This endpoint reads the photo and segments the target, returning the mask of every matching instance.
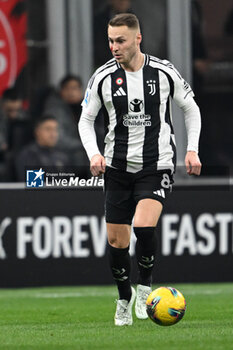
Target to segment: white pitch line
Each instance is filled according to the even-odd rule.
[[[76,298],[83,297],[92,297],[111,296],[115,296],[118,294],[115,292],[89,292],[79,293],[81,292],[74,293],[76,292],[72,293],[66,292],[68,293],[38,293],[33,296],[32,294],[31,297],[40,298],[69,298],[78,297]]]
[[[113,291],[109,291],[107,292],[87,292],[79,293],[81,292],[76,292],[70,293],[72,292],[62,293],[38,293],[33,296],[32,294],[31,297],[40,298],[69,298],[78,297],[76,298],[83,297],[93,297],[112,296],[117,296],[117,293]],[[215,295],[223,293],[226,294],[231,294],[230,290],[229,293],[224,293],[224,291],[219,289],[218,290],[214,290],[196,291],[195,290],[191,291],[184,291],[183,295]]]
[[[0,299],[7,298],[36,298],[47,299],[70,298],[94,297],[113,297],[117,298],[117,291],[115,290],[102,291],[94,290],[90,287],[90,290],[86,289],[81,291],[73,292],[58,292],[60,291],[54,292],[48,292],[44,291],[38,292],[26,292],[21,291],[20,293],[8,293],[0,294]],[[233,294],[233,289],[226,290],[222,289],[209,289],[201,290],[195,287],[191,290],[184,288],[181,291],[185,297],[195,295],[203,296],[206,295]],[[153,288],[156,289],[156,287]]]
[[[111,291],[104,292],[94,291],[91,292],[85,291],[82,292],[40,292],[42,293],[38,292],[37,293],[33,292],[32,293],[28,292],[12,293],[0,294],[0,299],[9,298],[43,298],[47,299],[51,298],[70,298],[91,297],[100,297],[113,296],[117,297],[117,292]]]
[[[184,292],[184,294],[189,295],[214,295],[219,294],[224,292],[221,290],[212,290],[198,291],[192,290],[194,291],[188,291]],[[226,294],[226,292],[223,293]]]

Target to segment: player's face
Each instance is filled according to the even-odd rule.
[[[109,45],[113,55],[120,64],[124,65],[128,65],[132,60],[138,52],[140,50],[139,46],[141,41],[141,35],[138,30],[129,28],[127,26],[123,26],[115,27],[109,26],[108,31]]]

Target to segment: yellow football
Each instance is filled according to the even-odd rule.
[[[147,313],[150,319],[159,325],[164,326],[169,326],[175,324],[180,321],[183,317],[185,313],[186,307],[186,302],[184,297],[181,292],[174,288],[170,287],[161,287],[151,292],[147,299],[146,303],[147,307]]]

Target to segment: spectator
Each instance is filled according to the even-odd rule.
[[[28,142],[29,142],[30,136],[29,119],[27,113],[23,109],[23,101],[15,89],[11,88],[4,91],[3,96],[1,101],[0,116],[0,175],[1,181],[8,181],[11,177],[11,173],[7,172],[7,170],[9,171],[11,162],[17,152]]]
[[[94,21],[94,30],[93,34],[94,40],[94,56],[95,66],[98,67],[104,64],[104,63],[112,58],[111,52],[109,48],[107,33],[106,29],[109,21],[115,15],[121,13],[132,13],[131,0],[109,0],[107,6],[100,12],[95,16]]]
[[[58,123],[55,117],[47,115],[45,115],[38,120],[35,126],[34,132],[35,136],[35,141],[25,147],[16,158],[15,162],[16,176],[16,181],[25,181],[25,168],[32,169],[36,167],[51,167],[54,172],[60,171],[62,167],[67,166],[69,162],[68,158],[65,154],[61,152],[56,149],[56,145],[58,140]]]
[[[72,75],[68,75],[63,78],[60,84],[59,91],[51,94],[46,100],[44,110],[44,114],[48,114],[54,116],[58,122],[59,128],[59,136],[57,144],[57,148],[61,151],[65,152],[70,161],[70,165],[77,167],[81,166],[79,174],[85,177],[84,173],[88,173],[89,164],[86,154],[82,146],[77,129],[77,124],[79,120],[81,112],[81,103],[83,98],[82,81],[78,76]],[[88,167],[84,170],[84,166]]]
[[[0,150],[4,152],[7,151],[14,151],[18,150],[28,141],[29,135],[29,128],[28,130],[29,122],[28,117],[26,113],[23,109],[23,101],[18,95],[16,90],[12,89],[8,89],[4,91],[1,103],[0,120]]]

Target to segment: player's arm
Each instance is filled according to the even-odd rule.
[[[78,127],[79,127],[79,132],[82,143],[87,153],[88,157],[90,161],[90,169],[93,176],[98,176],[103,173],[105,172],[106,162],[105,164],[105,159],[101,154],[98,147],[97,142],[96,135],[94,127],[95,117],[87,114],[83,108],[83,110],[80,119]]]
[[[185,158],[185,163],[187,174],[192,175],[200,175],[201,171],[201,163],[198,154],[198,148],[201,126],[201,117],[199,108],[196,103],[192,97],[190,97],[187,103],[181,107],[184,113],[185,125],[186,127],[188,143],[187,148],[187,152]]]
[[[94,83],[91,89],[87,88],[84,99],[82,103],[82,112],[79,123],[78,127],[81,140],[90,161],[90,169],[93,176],[98,176],[105,172],[105,165],[106,167],[105,158],[101,154],[97,144],[96,133],[95,134],[94,124],[96,117],[101,107],[101,102],[97,92],[98,85]]]
[[[174,85],[174,93],[173,98],[177,105],[183,110],[188,142],[187,143],[187,151],[185,159],[185,163],[187,174],[192,175],[200,175],[201,169],[201,163],[198,154],[198,150],[199,140],[201,128],[201,119],[200,110],[193,97],[194,95],[192,90],[188,83],[182,78],[176,70],[172,71],[171,68],[171,74],[173,79]]]

